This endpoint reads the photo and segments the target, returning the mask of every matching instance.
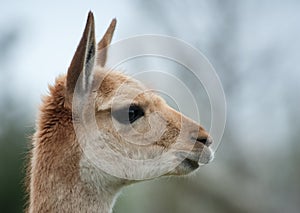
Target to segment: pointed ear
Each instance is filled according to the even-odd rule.
[[[67,75],[67,82],[66,84],[68,96],[72,98],[77,82],[80,87],[79,90],[85,91],[91,88],[92,81],[92,77],[93,77],[92,73],[94,65],[94,61],[96,50],[95,36],[94,21],[94,17],[92,12],[89,12],[85,28],[82,37],[69,67]]]
[[[107,30],[100,42],[98,43],[97,48],[98,52],[97,57],[97,65],[104,67],[106,62],[107,56],[107,46],[109,46],[111,42],[114,32],[116,24],[116,19],[113,19],[110,24],[110,25]]]

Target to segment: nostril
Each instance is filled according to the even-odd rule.
[[[199,137],[197,138],[197,142],[199,142],[207,146],[209,146],[213,143],[213,139],[209,136],[207,137]]]
[[[197,140],[199,142],[205,145],[206,145],[207,141],[207,137],[203,138],[198,137]]]

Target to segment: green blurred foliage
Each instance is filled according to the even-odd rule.
[[[4,120],[5,125],[3,125],[3,120],[2,120],[4,112],[0,112],[2,125],[1,124],[0,145],[0,208],[1,212],[22,212],[24,205],[24,178],[25,164],[24,166],[25,159],[25,155],[27,151],[26,140],[26,132],[24,128],[15,123],[24,124],[24,122],[17,120]]]
[[[16,96],[13,90],[10,77],[12,74],[10,68],[7,63],[13,59],[14,51],[16,51],[16,47],[20,33],[17,27],[14,26],[7,29],[0,36],[0,65],[1,85],[2,89],[0,93],[0,172],[0,213],[7,213],[22,212],[24,208],[25,198],[24,181],[26,158],[26,154],[28,150],[29,135],[33,132],[28,123],[28,113],[29,107]]]

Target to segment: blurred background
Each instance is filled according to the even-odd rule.
[[[28,149],[29,137],[34,131],[34,123],[40,101],[41,94],[47,94],[47,85],[53,83],[57,75],[66,72],[82,32],[88,10],[92,10],[95,14],[97,38],[100,39],[111,19],[116,17],[119,21],[113,42],[139,34],[162,34],[180,38],[203,52],[214,66],[222,82],[225,91],[227,103],[227,124],[222,142],[217,152],[215,161],[189,178],[169,178],[140,183],[126,188],[118,199],[114,208],[114,213],[150,213],[154,212],[193,213],[206,212],[210,213],[239,212],[282,212],[295,213],[300,211],[300,143],[299,139],[300,119],[300,71],[299,67],[300,51],[300,1],[294,0],[281,1],[277,0],[219,0],[145,1],[141,0],[125,1],[57,1],[9,1],[1,0],[0,25],[0,213],[22,212],[25,201],[24,179],[26,156]]]

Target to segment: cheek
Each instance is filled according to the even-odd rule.
[[[147,117],[143,117],[139,119],[131,125],[132,130],[137,131],[135,132],[143,135],[150,131],[151,129],[150,122],[149,124],[149,119]]]
[[[123,140],[136,145],[150,145],[156,143],[162,136],[165,131],[166,127],[166,125],[164,121],[158,117],[154,116],[145,116],[132,123],[134,124],[128,125],[122,125],[114,124],[118,126],[117,128],[116,126],[112,127],[122,139]]]
[[[152,144],[156,143],[161,140],[165,132],[169,131],[167,122],[162,118],[162,116],[157,113],[151,113],[151,114],[141,119],[133,125],[133,130],[138,139],[144,144]]]
[[[155,144],[166,147],[173,143],[176,140],[179,133],[178,129],[174,126],[170,125],[167,121],[164,120],[162,116],[157,113],[151,113],[150,116],[147,116],[140,119],[131,126],[131,130],[124,134],[127,134],[130,138],[131,140],[136,142],[139,144],[148,145]]]
[[[157,142],[157,144],[166,147],[168,147],[176,142],[179,136],[180,130],[173,126],[169,124],[167,129],[165,130],[160,138]]]
[[[153,138],[154,141],[159,141],[165,132],[168,131],[168,123],[158,112],[154,112],[150,114],[148,121],[149,121],[150,131],[147,132],[147,136]]]

